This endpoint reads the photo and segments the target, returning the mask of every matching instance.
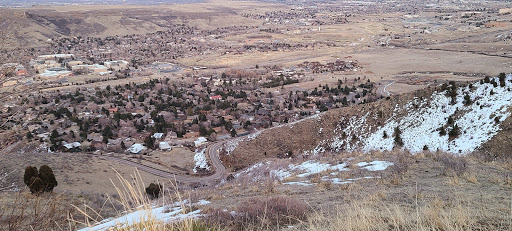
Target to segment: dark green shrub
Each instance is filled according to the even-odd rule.
[[[45,184],[43,180],[41,178],[37,177],[32,177],[30,181],[30,185],[29,187],[32,194],[36,194],[38,195],[44,191],[45,189]]]
[[[24,181],[25,185],[30,186],[31,182],[31,179],[34,177],[38,177],[38,171],[36,167],[32,166],[27,166],[25,170],[24,177]]]
[[[505,78],[506,80],[506,74],[504,73],[500,73],[499,75],[499,79],[500,85],[501,87],[505,87],[506,85]]]
[[[160,196],[163,186],[160,184],[151,183],[145,190],[148,195],[153,198],[158,198]]]
[[[450,139],[458,137],[460,134],[460,130],[457,124],[455,124],[452,129],[451,129],[449,133],[449,137]]]
[[[45,186],[44,189],[45,192],[52,192],[53,190],[58,184],[54,174],[52,170],[49,166],[45,165],[44,165],[40,167],[39,172],[39,178],[43,181]]]
[[[394,136],[395,136],[394,140],[397,145],[402,146],[404,145],[403,141],[401,137],[401,129],[400,131],[399,127],[396,127],[394,132]]]

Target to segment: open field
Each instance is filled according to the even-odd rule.
[[[19,187],[24,188],[23,179],[23,172],[25,168],[30,165],[38,167],[42,165],[49,165],[53,170],[59,183],[56,192],[66,192],[78,194],[83,193],[114,193],[116,192],[112,185],[112,181],[117,183],[116,171],[128,179],[133,174],[136,168],[112,161],[81,153],[64,153],[58,154],[46,153],[42,151],[38,154],[24,148],[25,152],[16,152],[0,155],[2,169],[8,172],[13,172],[12,179]],[[161,178],[144,172],[140,172],[141,176],[148,184],[156,181],[167,182],[170,180]]]

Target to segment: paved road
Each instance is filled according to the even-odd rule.
[[[116,161],[123,164],[135,167],[139,170],[145,172],[161,177],[166,178],[173,180],[175,179],[177,182],[182,183],[206,185],[214,184],[223,179],[227,176],[226,168],[224,166],[221,162],[219,157],[220,149],[223,143],[219,142],[213,144],[209,147],[207,149],[213,168],[214,174],[210,175],[202,176],[195,176],[185,175],[175,172],[159,169],[139,163],[129,160],[124,159],[117,157],[105,155],[89,154],[99,158],[109,160]]]
[[[377,92],[376,90],[377,95],[379,95],[383,97],[387,97],[391,95],[386,89],[389,86],[395,83],[395,81],[393,80],[385,80],[387,81],[382,81],[380,86],[377,88]]]
[[[185,175],[179,172],[174,172],[171,170],[164,170],[149,166],[144,164],[129,160],[113,156],[96,154],[86,154],[88,155],[97,157],[101,159],[119,162],[119,163],[135,167],[139,170],[145,172],[164,178],[167,178],[173,181],[175,179],[178,183],[195,184],[198,186],[211,185],[217,183],[228,175],[226,169],[222,163],[221,163],[219,155],[223,142],[219,142],[211,145],[207,148],[208,154],[210,158],[212,165],[212,170],[215,173],[208,175],[199,175],[193,176],[189,175]],[[19,141],[1,150],[0,151],[0,155],[4,155],[12,151],[22,141]],[[73,155],[77,155],[74,152]]]

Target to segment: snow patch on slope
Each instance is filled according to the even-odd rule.
[[[369,171],[381,171],[385,170],[390,166],[395,165],[391,162],[385,161],[373,161],[369,163],[365,162],[363,162],[357,163],[358,166]]]
[[[96,225],[91,227],[84,228],[78,231],[96,231],[112,229],[120,229],[124,227],[129,227],[145,221],[156,221],[166,223],[170,223],[180,221],[187,218],[196,218],[202,216],[200,213],[202,211],[199,209],[194,211],[188,212],[184,211],[185,206],[182,204],[189,204],[186,200],[182,203],[177,202],[170,205],[159,207],[153,207],[149,209],[140,208],[136,211],[128,213],[120,217],[112,219],[113,218],[106,219],[100,222]],[[198,202],[190,205],[190,206],[205,205],[211,203],[205,200],[201,200]]]
[[[199,149],[197,149],[195,155],[194,154],[195,167],[193,170],[194,173],[197,173],[199,169],[200,170],[204,170],[209,171],[210,169],[210,165],[209,167],[205,153],[205,150],[207,149],[202,149],[200,152]]]

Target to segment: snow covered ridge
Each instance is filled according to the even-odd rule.
[[[329,150],[338,152],[343,150],[348,151],[360,150],[364,152],[379,151],[391,151],[396,145],[394,134],[397,127],[401,132],[400,137],[403,142],[402,148],[414,153],[423,151],[424,149],[461,154],[471,153],[498,133],[500,123],[510,116],[508,110],[512,104],[512,75],[508,74],[505,79],[505,86],[501,88],[499,78],[490,78],[495,81],[499,84],[495,88],[492,83],[474,83],[471,89],[467,86],[457,86],[456,104],[452,104],[452,98],[448,96],[447,91],[436,92],[429,98],[416,98],[402,106],[396,105],[392,116],[381,126],[373,126],[368,122],[368,118],[375,118],[377,112],[370,112],[361,117],[355,116],[341,122],[349,122],[344,126],[338,125],[334,132],[336,136],[322,142],[315,148],[305,154],[317,154]],[[449,133],[456,125],[459,129],[459,134],[450,138]],[[447,123],[451,116],[453,124]],[[471,103],[465,104],[466,99],[470,99]],[[445,133],[441,132],[441,126],[445,129]]]
[[[99,222],[95,226],[84,228],[78,231],[90,231],[111,230],[115,230],[129,227],[147,221],[154,221],[166,223],[170,223],[179,221],[190,218],[195,218],[203,216],[200,209],[188,212],[184,210],[186,206],[190,205],[190,207],[209,204],[209,201],[201,200],[196,203],[190,203],[186,200],[181,203],[177,202],[166,206],[160,207],[145,208],[141,207],[137,208],[136,211],[128,213],[118,218],[109,218]]]
[[[195,167],[193,170],[194,173],[196,173],[199,171],[204,170],[208,171],[210,170],[210,166],[209,166],[206,158],[205,151],[207,149],[202,149],[200,152],[198,148],[194,156],[195,166]]]

